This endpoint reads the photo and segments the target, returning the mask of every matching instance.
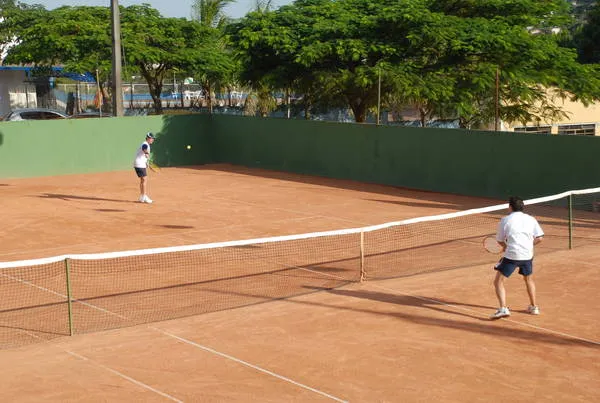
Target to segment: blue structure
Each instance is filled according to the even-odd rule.
[[[65,71],[63,67],[58,66],[54,66],[50,68],[54,77],[63,77],[71,79],[75,81],[94,83],[96,82],[95,77],[89,72],[81,74],[79,73],[73,73]],[[33,66],[0,66],[0,71],[24,71],[28,79],[33,78],[33,72],[39,67]]]

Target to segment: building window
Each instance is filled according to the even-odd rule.
[[[526,127],[515,127],[513,132],[526,133],[547,134],[551,134],[551,126],[530,126]]]
[[[578,125],[558,125],[558,134],[565,135],[588,135],[595,136],[595,124],[580,124]]]

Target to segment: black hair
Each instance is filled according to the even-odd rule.
[[[513,196],[509,198],[509,205],[513,211],[523,211],[524,209],[524,204],[523,200],[519,197],[515,196]]]

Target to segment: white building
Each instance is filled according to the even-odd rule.
[[[3,116],[12,110],[22,108],[30,108],[37,107],[37,98],[35,85],[29,82],[31,68],[19,66],[0,66],[0,116]]]

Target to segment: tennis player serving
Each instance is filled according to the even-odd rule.
[[[496,240],[504,250],[503,258],[493,267],[497,271],[494,283],[496,293],[500,307],[489,319],[497,319],[510,316],[510,311],[506,303],[506,293],[504,285],[505,279],[511,276],[517,267],[524,279],[530,302],[526,312],[537,316],[540,312],[536,302],[536,290],[533,278],[533,264],[534,246],[542,241],[544,234],[539,224],[535,218],[523,212],[524,208],[524,201],[518,197],[510,197],[509,202],[509,214],[501,219],[496,234]]]
[[[137,150],[134,162],[134,168],[137,176],[140,180],[140,193],[139,202],[146,203],[150,203],[154,202],[147,196],[147,178],[148,176],[147,169],[149,165],[150,151],[151,150],[150,145],[154,142],[155,136],[151,133],[147,133],[145,139],[145,140]]]

